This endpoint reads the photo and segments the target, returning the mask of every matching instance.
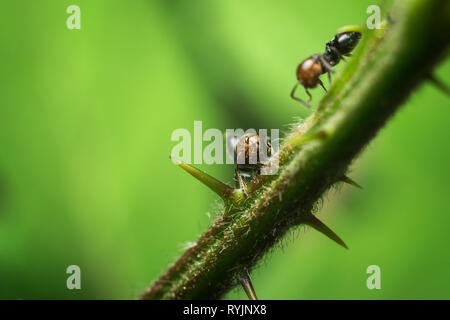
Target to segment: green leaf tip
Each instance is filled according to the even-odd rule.
[[[240,282],[243,288],[249,299],[250,300],[258,300],[248,272],[247,270],[240,280]]]
[[[187,164],[180,160],[169,156],[173,163],[180,167],[209,188],[218,195],[225,201],[232,199],[235,194],[235,189],[223,183],[215,178],[204,172],[188,164]]]
[[[346,249],[348,249],[347,245],[346,245],[342,239],[314,215],[310,214],[304,222],[306,225],[310,226],[338,244]]]
[[[338,33],[349,32],[356,32],[363,33],[367,31],[371,31],[368,29],[366,25],[350,24],[351,25],[347,25],[340,27],[337,31]],[[379,29],[375,29],[378,30],[384,30],[387,28],[388,24],[393,22],[392,19],[389,14],[387,14],[387,18],[380,23]]]
[[[340,27],[337,31],[339,33],[345,32],[349,32],[353,31],[354,32],[358,32],[362,33],[365,29],[365,27],[361,25],[351,24],[353,25],[348,25]]]
[[[347,176],[346,175],[342,176],[339,180],[340,181],[356,187],[360,189],[363,189],[363,187]]]

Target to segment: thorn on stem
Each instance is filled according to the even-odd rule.
[[[444,83],[440,80],[438,79],[434,76],[430,74],[427,77],[428,80],[437,88],[442,92],[448,96],[450,96],[450,88]]]
[[[249,299],[250,300],[258,300],[253,286],[249,275],[247,270],[246,270],[244,275],[240,280],[241,284]]]
[[[173,158],[169,156],[169,157],[173,162],[175,164],[190,174],[213,191],[218,195],[225,201],[230,199],[234,192],[234,189],[211,176],[204,172],[178,159]]]
[[[363,187],[347,176],[346,175],[342,176],[339,180],[340,181],[356,187],[360,189],[363,189]]]
[[[323,234],[332,240],[346,249],[348,249],[347,245],[346,245],[342,239],[314,215],[310,214],[304,223],[310,226],[316,230]]]

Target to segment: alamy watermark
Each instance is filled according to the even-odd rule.
[[[381,268],[377,265],[371,265],[367,267],[366,272],[366,273],[371,275],[367,278],[366,285],[369,290],[371,290],[375,289],[380,290],[381,288]]]
[[[67,7],[66,12],[68,14],[70,14],[66,21],[66,25],[69,30],[77,29],[81,29],[81,10],[79,6],[77,5],[71,5]]]
[[[367,18],[366,24],[368,29],[372,30],[375,29],[380,29],[381,27],[381,10],[379,6],[377,5],[371,5],[367,7],[366,13],[371,15]]]
[[[71,275],[66,279],[66,285],[69,290],[73,290],[75,289],[80,290],[81,288],[81,270],[79,266],[77,265],[71,265],[67,267],[66,272],[66,273]]]

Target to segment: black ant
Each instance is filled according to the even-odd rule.
[[[326,49],[324,54],[314,54],[299,64],[296,71],[296,75],[298,81],[295,85],[290,94],[291,98],[303,104],[309,108],[312,97],[308,89],[313,88],[320,84],[325,91],[327,91],[319,77],[324,73],[328,73],[329,80],[331,80],[332,67],[338,64],[341,60],[345,60],[344,56],[351,56],[350,52],[356,47],[361,37],[361,33],[356,31],[347,31],[336,34],[333,39],[326,44]],[[300,83],[304,88],[309,97],[308,103],[294,96],[295,91]]]
[[[235,147],[235,160],[237,164],[235,170],[235,177],[236,187],[241,189],[245,197],[247,197],[246,189],[247,187],[245,181],[250,181],[260,174],[261,169],[264,165],[261,161],[259,150],[261,140],[258,134],[254,133],[249,133],[242,136],[237,143]],[[271,152],[271,146],[268,140],[267,143],[266,148],[266,155],[269,156]],[[241,164],[237,162],[245,162]]]

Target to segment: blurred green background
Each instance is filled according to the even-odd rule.
[[[214,194],[172,164],[168,157],[175,143],[170,140],[171,132],[179,127],[193,131],[193,120],[203,120],[203,128],[280,128],[285,134],[294,118],[304,118],[311,112],[289,98],[297,64],[310,55],[323,51],[325,44],[343,24],[364,24],[369,0],[275,1],[238,0],[216,1],[115,1],[57,0],[27,1],[6,1],[2,6],[0,107],[0,299],[118,299],[135,298],[181,253],[186,242],[195,240],[209,225],[208,213],[213,213],[219,201]],[[345,186],[329,193],[319,216],[346,241],[351,250],[346,251],[316,232],[302,228],[285,239],[279,249],[269,255],[251,275],[260,299],[450,299],[450,187],[448,129],[450,114],[450,100],[431,85],[424,84],[353,165],[350,176],[364,186],[364,191]],[[81,266],[82,290],[67,290],[65,269],[72,264]],[[66,7],[75,3],[81,7],[81,30],[68,30]],[[233,167],[218,165],[201,165],[201,169],[231,184]],[[381,266],[381,290],[368,290],[366,268],[373,264]],[[448,61],[435,71],[444,82],[450,83],[450,65]],[[238,287],[225,298],[247,299]],[[313,91],[315,104],[324,94],[320,88]]]

